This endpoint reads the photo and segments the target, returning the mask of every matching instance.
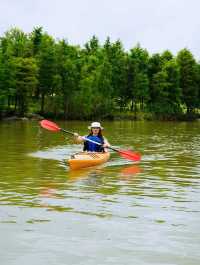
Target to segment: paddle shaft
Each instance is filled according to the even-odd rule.
[[[74,135],[74,133],[61,128],[60,129],[59,127],[60,131],[62,131],[69,134]]]

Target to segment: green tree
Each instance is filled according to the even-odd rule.
[[[183,101],[186,106],[187,110],[187,114],[193,111],[197,105],[198,99],[198,93],[197,76],[197,72],[198,72],[197,68],[197,64],[193,56],[190,51],[186,49],[182,49],[178,54],[177,56],[177,60],[180,70],[180,86],[182,90],[183,97]]]
[[[161,57],[160,57],[163,64],[165,64],[167,62],[172,60],[173,59],[173,55],[169,50],[165,50],[161,55]]]
[[[149,97],[149,88],[148,71],[148,67],[149,57],[148,52],[140,47],[138,44],[135,48],[131,49],[129,56],[129,78],[128,82],[129,92],[129,97],[131,101],[131,109],[132,111],[134,107],[135,114],[136,116],[137,108],[138,103],[141,107],[141,109],[144,109],[144,105],[147,101]]]
[[[52,94],[52,90],[54,79],[54,75],[56,74],[55,63],[55,42],[53,38],[46,34],[43,34],[40,46],[40,49],[36,58],[37,58],[37,62],[39,69],[39,78],[38,76],[39,82],[38,86],[39,92],[38,90],[40,96],[41,102],[40,112],[44,115],[45,105],[45,99],[46,97],[51,95]]]
[[[6,57],[12,57],[10,56],[17,57],[27,57],[31,56],[31,42],[29,39],[28,34],[25,34],[24,32],[17,28],[12,28],[11,30],[7,31],[3,37],[1,39],[1,43],[4,55],[8,56]]]
[[[94,116],[99,118],[102,116],[103,118],[112,117],[114,106],[115,103],[113,97],[112,75],[112,67],[109,61],[105,58],[104,62],[99,65],[94,73],[95,79],[95,81],[93,85],[95,89],[93,92],[94,94],[92,111]]]
[[[110,42],[110,38],[108,37],[105,42],[103,48],[103,54],[104,62],[107,61],[107,65],[109,62],[111,69],[110,82],[110,87],[112,87],[112,97],[117,104],[119,104],[121,110],[126,106],[127,100],[127,87],[128,81],[127,83],[128,77],[128,58],[127,54],[124,50],[123,46],[120,40],[115,41],[117,42],[112,43]]]
[[[40,47],[42,40],[43,32],[43,28],[41,27],[35,27],[32,32],[30,36],[30,40],[31,38],[33,49],[32,47],[33,51],[33,54],[34,56],[38,54],[40,49]]]
[[[197,85],[198,93],[197,102],[197,106],[195,107],[200,108],[200,65],[198,62],[197,67]]]
[[[97,52],[100,48],[100,46],[98,38],[94,35],[93,35],[91,39],[83,46],[85,46],[85,50],[83,50],[87,53],[85,54],[97,54]]]
[[[2,49],[0,45],[0,111],[4,108],[6,99],[7,97],[7,91],[3,88],[5,88],[4,86],[5,82],[4,75],[5,67],[3,62],[3,58]]]
[[[37,78],[37,74],[38,70],[37,65],[35,59],[31,58],[13,57],[12,62],[14,68],[14,72],[16,91],[16,97],[19,115],[22,116],[27,112],[28,108],[29,99],[32,97],[33,93],[38,81]]]
[[[72,103],[75,91],[78,89],[79,81],[80,77],[79,60],[79,48],[74,46],[69,45],[64,39],[57,44],[56,49],[56,73],[57,83],[54,84],[57,88],[57,93],[61,99],[60,101],[61,105],[61,108],[64,114],[65,119],[66,118],[70,117],[71,113],[70,114],[71,110],[73,103]]]
[[[15,71],[16,69],[15,59],[17,58],[21,58],[30,57],[31,55],[31,50],[30,41],[27,34],[26,34],[19,29],[15,28],[13,28],[5,33],[5,34],[0,40],[0,58],[1,62],[0,77],[0,88],[2,97],[5,106],[5,102],[7,101],[7,107],[10,108],[10,107],[14,102],[16,108],[17,105],[16,98],[17,91]]]
[[[160,115],[164,118],[164,117],[168,117],[168,118],[175,115],[179,112],[181,111],[180,105],[181,101],[181,94],[179,78],[179,68],[177,64],[174,60],[168,60],[170,61],[165,61],[165,62],[162,67],[162,70],[154,74],[152,80],[152,89],[154,93],[154,97],[152,99],[152,111]]]
[[[156,100],[157,95],[156,93],[156,89],[154,89],[155,85],[155,75],[161,71],[162,69],[162,59],[160,55],[161,54],[155,53],[157,54],[153,54],[149,59],[148,70],[149,88],[149,92],[148,109],[151,111],[153,111],[153,107],[154,103]]]

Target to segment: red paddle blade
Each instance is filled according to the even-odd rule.
[[[118,151],[121,156],[127,159],[134,161],[140,161],[141,159],[141,155],[139,153],[128,150],[120,150]]]
[[[40,122],[41,127],[42,127],[48,130],[53,131],[59,131],[62,129],[58,127],[57,124],[56,124],[53,122],[47,120],[43,120],[41,121]]]

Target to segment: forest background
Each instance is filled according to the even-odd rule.
[[[15,115],[19,117],[30,117],[35,113],[49,118],[71,120],[115,119],[180,120],[192,120],[200,117],[200,63],[196,61],[193,55],[188,49],[184,48],[175,56],[168,50],[163,52],[150,55],[147,50],[138,45],[127,51],[123,48],[123,43],[119,40],[111,42],[109,36],[102,45],[95,35],[82,47],[70,45],[66,39],[58,40],[43,31],[43,27],[35,27],[31,33],[25,33],[17,28],[13,28],[6,32],[0,39],[0,117],[3,118]]]

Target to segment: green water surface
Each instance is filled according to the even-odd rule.
[[[122,158],[116,153],[112,151],[110,161],[99,167],[76,171],[70,171],[66,162],[70,155],[82,149],[82,145],[76,145],[70,136],[60,133],[53,133],[40,128],[37,121],[0,122],[0,265],[63,265],[67,264],[90,265],[162,265],[200,265],[200,259],[199,249],[200,241],[200,122],[131,122],[127,121],[119,122],[104,122],[105,135],[113,146],[119,148],[137,150],[142,154],[142,160],[139,164],[135,164]],[[57,122],[60,126],[66,129],[78,132],[82,135],[87,133],[88,122]]]

